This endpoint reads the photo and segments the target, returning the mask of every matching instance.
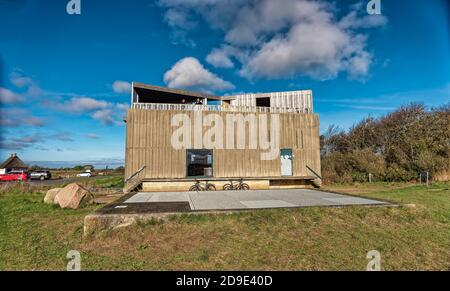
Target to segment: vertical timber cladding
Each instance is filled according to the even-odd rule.
[[[186,178],[186,149],[177,150],[172,147],[171,141],[172,133],[177,127],[171,127],[172,117],[176,114],[186,114],[190,117],[192,126],[194,126],[194,111],[150,110],[130,109],[127,115],[126,148],[126,177],[130,176],[144,166],[147,167],[139,178]],[[309,176],[312,174],[306,169],[307,165],[320,174],[319,122],[317,114],[279,114],[280,126],[280,149],[293,149],[293,176]],[[200,111],[203,117],[209,114],[220,114],[224,122],[223,138],[225,149],[213,149],[214,176],[218,178],[235,177],[280,177],[280,158],[267,161],[261,160],[261,153],[266,151],[260,150],[258,141],[258,149],[249,149],[248,133],[249,129],[248,123],[245,123],[246,129],[246,149],[226,149],[226,114],[240,114],[244,115],[251,114],[259,115],[265,113],[237,113]],[[203,135],[209,128],[203,127]],[[193,136],[191,142],[194,146]],[[235,131],[235,143],[236,141],[236,129]]]

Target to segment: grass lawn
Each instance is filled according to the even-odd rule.
[[[366,253],[371,250],[378,250],[382,257],[382,270],[450,270],[450,183],[436,183],[429,187],[382,183],[376,184],[347,185],[327,187],[337,191],[348,191],[356,195],[362,193],[367,197],[383,199],[416,205],[415,208],[356,207],[340,208],[309,208],[285,210],[266,210],[215,215],[183,215],[164,222],[153,222],[99,234],[87,240],[82,238],[83,217],[94,210],[95,206],[82,210],[63,210],[42,203],[43,193],[25,193],[14,189],[0,195],[0,270],[66,270],[66,255],[69,250],[78,250],[82,254],[82,270],[365,270],[367,264]],[[116,182],[104,180],[107,186]]]

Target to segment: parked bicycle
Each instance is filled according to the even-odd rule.
[[[241,179],[235,183],[231,180],[230,179],[230,183],[226,184],[223,186],[223,190],[229,191],[234,190],[250,190],[250,186],[242,181],[244,180],[242,179]]]
[[[196,180],[196,183],[188,190],[190,191],[194,191],[198,192],[203,191],[216,191],[216,189],[215,185],[208,182],[202,183],[198,180]]]

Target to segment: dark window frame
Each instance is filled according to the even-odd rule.
[[[210,149],[186,149],[185,152],[186,156],[185,173],[186,178],[210,178],[214,177],[214,150]],[[205,152],[207,151],[209,152],[208,155],[211,155],[211,163],[207,165],[211,165],[210,166],[211,169],[212,167],[212,175],[211,177],[203,175],[199,175],[193,176],[195,175],[190,176],[189,173],[189,166],[190,162],[189,157],[189,152],[194,152],[196,151],[201,151]],[[207,167],[204,168],[208,168],[208,166]]]

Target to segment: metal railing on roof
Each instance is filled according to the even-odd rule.
[[[309,108],[292,108],[270,107],[263,107],[233,106],[211,105],[184,104],[173,104],[151,103],[132,103],[132,109],[143,110],[163,110],[186,111],[205,111],[228,112],[240,112],[263,113],[288,113],[307,114],[312,112]]]

